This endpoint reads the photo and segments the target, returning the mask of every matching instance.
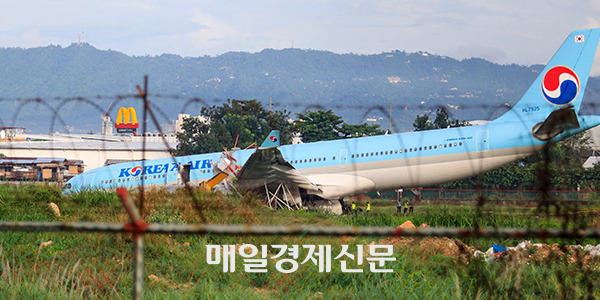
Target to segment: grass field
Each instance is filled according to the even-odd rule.
[[[172,235],[147,235],[145,241],[145,298],[215,298],[219,299],[290,298],[336,299],[405,298],[432,299],[465,298],[565,298],[600,297],[598,286],[600,279],[599,259],[560,246],[574,244],[599,244],[594,240],[558,240],[534,241],[557,245],[569,255],[542,254],[542,249],[527,248],[527,253],[511,255],[490,263],[471,256],[474,248],[485,250],[495,243],[514,247],[520,240],[463,239],[466,248],[452,250],[449,244],[464,245],[459,241],[442,238],[427,239],[355,237]],[[553,228],[565,226],[572,228],[598,225],[597,207],[561,208],[557,217],[555,209],[548,212],[517,206],[416,206],[412,216],[396,216],[393,200],[372,200],[373,212],[356,216],[334,216],[318,212],[271,210],[263,206],[257,196],[229,197],[216,193],[197,192],[196,204],[184,190],[172,194],[158,190],[146,192],[144,218],[147,222],[168,223],[200,223],[203,218],[209,223],[228,224],[295,224],[385,226],[396,227],[409,219],[416,225],[473,227],[476,221],[481,226]],[[45,298],[130,298],[132,291],[132,240],[130,234],[0,232],[0,299]],[[372,244],[393,245],[395,262],[385,264],[393,273],[372,273],[366,261],[362,266],[350,263],[352,267],[363,269],[363,273],[342,273],[339,260],[332,260],[331,272],[319,272],[318,267],[310,261],[300,264],[309,253],[304,248],[299,251],[298,270],[287,275],[275,269],[275,260],[268,260],[267,273],[248,273],[243,271],[242,258],[237,256],[235,273],[224,273],[221,265],[207,265],[206,245],[291,245],[331,245],[333,257],[337,255],[345,244],[354,252],[355,246]],[[128,222],[128,217],[114,192],[87,192],[64,197],[56,187],[27,185],[18,186],[0,185],[0,221]],[[48,205],[52,201],[60,207],[61,217],[54,215]],[[269,250],[268,257],[277,254]]]

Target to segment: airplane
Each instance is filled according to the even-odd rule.
[[[172,158],[116,164],[91,170],[70,179],[64,186],[65,193],[90,189],[105,189],[146,185],[159,187],[187,182],[193,185],[206,183],[229,168],[228,174],[235,174],[238,188],[246,189],[261,188],[271,191],[283,184],[287,187],[288,197],[298,204],[307,199],[333,202],[349,196],[374,191],[429,186],[476,175],[528,156],[540,150],[548,143],[554,143],[600,124],[600,116],[578,114],[600,37],[600,28],[575,31],[571,33],[524,95],[507,113],[484,125],[451,128],[280,146],[278,131],[273,131],[259,148],[229,152],[200,154]]]

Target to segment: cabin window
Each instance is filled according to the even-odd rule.
[[[459,145],[462,146],[462,144],[464,143],[460,142]]]
[[[354,158],[354,154],[353,155],[352,153],[351,158]]]
[[[454,146],[457,146],[457,143],[455,141]],[[461,142],[461,144],[462,144],[462,143]]]
[[[438,148],[442,148],[442,147],[441,143],[438,147]]]
[[[432,146],[429,146],[429,150],[433,149],[432,148]]]
[[[419,147],[419,151],[422,151],[422,147]]]

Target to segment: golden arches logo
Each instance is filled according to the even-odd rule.
[[[115,125],[116,129],[135,129],[139,128],[139,125],[137,121],[137,117],[135,109],[132,107],[127,108],[123,107],[121,107],[118,112],[117,119]]]

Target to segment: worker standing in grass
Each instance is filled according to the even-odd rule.
[[[355,201],[353,201],[351,207],[351,209],[354,215],[356,215],[357,211],[357,209]]]
[[[396,190],[397,194],[397,200],[396,204],[397,210],[397,215],[400,215],[402,212],[402,199],[403,189],[401,188]]]
[[[409,207],[408,202],[409,201],[405,201],[404,204],[404,215],[406,215]]]
[[[371,207],[370,202],[367,202],[366,208],[366,212],[369,213],[370,213]]]
[[[413,206],[413,202],[411,199],[408,204],[409,206],[409,214],[413,214],[414,209]]]

